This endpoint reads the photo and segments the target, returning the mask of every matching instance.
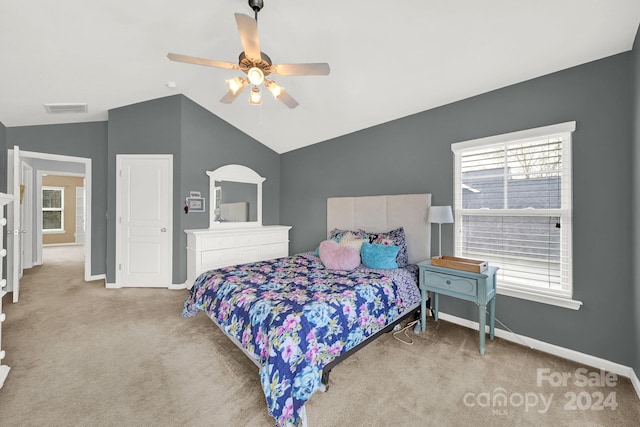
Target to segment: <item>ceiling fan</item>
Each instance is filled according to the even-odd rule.
[[[249,84],[253,85],[249,100],[251,104],[258,105],[262,103],[261,95],[259,86],[262,85],[269,90],[276,99],[282,101],[288,108],[294,108],[298,106],[298,102],[289,95],[282,86],[278,85],[274,80],[266,77],[272,74],[288,76],[293,75],[328,75],[331,67],[326,63],[274,64],[269,56],[260,51],[258,32],[257,28],[258,12],[264,7],[263,0],[248,0],[249,6],[254,10],[255,19],[247,15],[236,13],[235,17],[243,49],[239,56],[238,63],[233,63],[171,53],[167,55],[170,60],[180,62],[227,69],[239,70],[246,74],[246,77],[236,77],[226,81],[229,91],[222,97],[220,101],[228,104],[232,103]]]

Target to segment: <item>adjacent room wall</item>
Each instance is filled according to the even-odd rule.
[[[450,145],[456,142],[574,120],[578,123],[573,145],[574,257],[574,298],[584,302],[583,307],[578,311],[502,296],[497,297],[497,318],[517,333],[629,366],[635,365],[636,337],[628,335],[634,318],[631,227],[632,161],[631,107],[632,55],[628,52],[498,90],[281,155],[281,223],[293,226],[291,252],[311,250],[325,237],[326,197],[432,192],[434,205],[451,205],[453,201],[453,158]],[[443,296],[440,307],[443,312],[477,321],[477,306]],[[453,254],[453,226],[443,225],[443,254]],[[437,250],[437,240],[432,239],[432,253]]]
[[[106,273],[106,254],[107,226],[105,214],[107,210],[107,122],[90,122],[84,123],[32,126],[14,127],[6,128],[6,148],[11,149],[15,145],[19,146],[20,150],[77,157],[88,158],[92,159],[92,184],[91,255],[92,276]],[[6,150],[4,150],[4,164],[6,164]]]
[[[63,205],[64,209],[64,233],[43,233],[42,242],[44,245],[53,244],[75,244],[76,240],[76,188],[84,186],[84,178],[80,177],[53,175],[42,176],[42,186],[60,187],[64,188],[64,201]]]

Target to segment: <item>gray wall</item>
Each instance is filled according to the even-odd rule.
[[[186,240],[185,229],[208,228],[209,195],[209,179],[205,172],[226,164],[235,163],[247,166],[267,178],[263,186],[263,224],[278,224],[279,194],[279,155],[209,112],[182,95],[177,95],[110,110],[108,128],[108,198],[107,281],[115,282],[115,170],[117,154],[174,154],[173,171],[174,176],[173,213],[173,283],[178,284],[186,281]],[[207,200],[207,212],[184,214],[183,206],[190,191],[200,191]]]
[[[114,109],[109,111],[108,133],[107,190],[107,282],[115,283],[116,225],[116,154],[173,154],[173,235],[174,283],[176,283],[175,259],[180,256],[184,249],[175,244],[179,241],[181,231],[179,225],[179,220],[183,205],[180,201],[179,195],[177,191],[180,187],[181,165],[181,101],[180,96],[173,96],[140,103]]]
[[[107,184],[106,180],[107,122],[90,122],[87,123],[15,127],[6,127],[6,148],[11,149],[15,145],[20,146],[19,150],[88,158],[92,159],[92,243],[91,247],[92,257],[92,275],[104,274],[106,270],[106,251],[107,225],[105,215],[107,208],[107,200],[106,196]],[[6,164],[6,150],[3,150],[4,164]]]
[[[633,335],[636,339],[636,350],[635,361],[633,366],[637,376],[640,376],[640,337],[640,305],[640,225],[637,220],[640,216],[640,151],[640,27],[634,42],[632,53],[633,61],[633,94],[634,98],[633,107],[633,126],[634,140],[633,144],[634,152],[633,161],[634,167],[633,216],[636,220],[634,222],[634,257],[633,261],[634,269],[634,280],[633,280],[635,291],[634,305],[635,309],[635,327]]]
[[[180,253],[174,260],[174,275],[181,283],[186,280],[186,236],[181,230],[208,228],[211,203],[209,199],[209,178],[205,172],[229,164],[239,164],[251,168],[266,179],[263,184],[263,225],[279,224],[280,186],[280,156],[276,153],[187,98],[182,97],[182,173],[179,196],[183,204],[190,191],[200,191],[203,196],[207,198],[205,213],[180,214],[180,239],[174,242],[179,247]]]
[[[578,311],[502,296],[497,297],[497,318],[517,333],[631,366],[635,363],[635,337],[627,332],[634,319],[631,227],[632,161],[631,107],[632,55],[628,52],[518,84],[281,155],[281,223],[293,225],[291,252],[313,249],[325,236],[326,198],[332,196],[390,194],[432,192],[434,205],[452,205],[453,158],[450,145],[456,142],[574,120],[578,123],[573,145],[574,211],[574,297],[585,304]],[[444,297],[440,306],[444,312],[477,321],[476,305]],[[453,226],[443,226],[443,253],[453,254]],[[432,239],[432,252],[437,251],[437,239]],[[610,214],[612,206],[616,212],[615,217]]]

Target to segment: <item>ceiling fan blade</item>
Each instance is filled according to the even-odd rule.
[[[249,58],[259,61],[261,60],[261,56],[258,33],[257,24],[256,20],[247,15],[236,13],[235,16],[239,33],[240,34],[241,42],[245,55]]]
[[[302,64],[284,64],[272,65],[270,68],[273,73],[280,75],[327,75],[330,73],[330,69],[329,64],[325,63],[304,63]]]
[[[277,99],[283,103],[288,107],[291,109],[296,108],[299,104],[296,100],[289,95],[283,88],[282,91],[278,97],[275,99]]]
[[[247,79],[243,79],[242,84],[238,90],[234,93],[233,90],[229,90],[220,100],[220,102],[227,104],[231,104],[240,94],[248,85],[248,83],[249,83]]]
[[[228,69],[239,69],[238,64],[222,61],[201,58],[178,54],[173,53],[169,53],[167,56],[170,60],[180,62],[199,65],[221,68]]]

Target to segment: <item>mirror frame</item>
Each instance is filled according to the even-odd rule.
[[[205,171],[210,180],[210,189],[209,193],[210,200],[209,229],[221,227],[239,227],[262,226],[262,184],[266,178],[262,177],[253,170],[245,166],[236,164],[230,164],[218,168],[212,171]],[[257,184],[257,221],[241,222],[215,222],[215,212],[218,208],[215,195],[216,187],[216,182],[223,182],[225,181],[254,184]]]

